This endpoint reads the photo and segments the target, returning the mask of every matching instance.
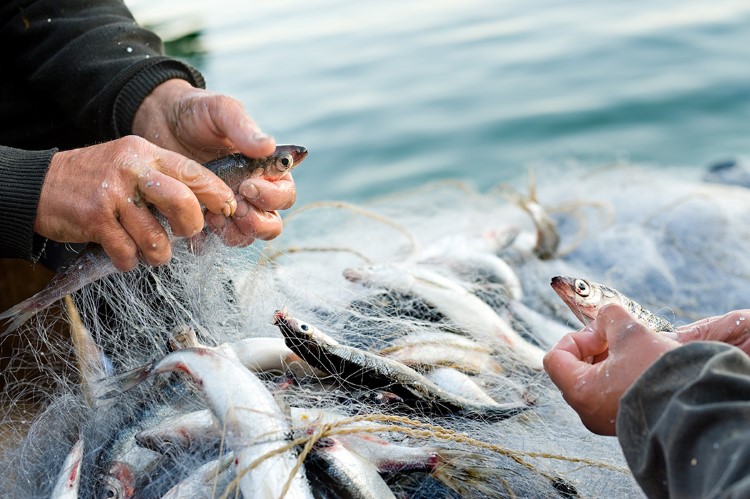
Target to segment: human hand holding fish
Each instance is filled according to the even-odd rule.
[[[560,390],[565,400],[579,415],[584,425],[593,432],[604,435],[616,435],[615,424],[620,398],[642,373],[665,353],[680,346],[678,342],[655,332],[642,322],[636,319],[620,304],[608,304],[599,308],[596,318],[581,330],[564,336],[544,357],[544,367],[551,379]]]
[[[204,163],[217,157],[217,150],[222,154],[241,153],[250,158],[262,158],[273,154],[276,145],[274,138],[264,132],[249,115],[240,101],[229,96],[194,87],[184,80],[171,79],[156,87],[143,102],[134,116],[132,129],[134,133],[161,147]],[[275,211],[290,208],[296,199],[295,185],[289,173],[272,179],[268,176],[248,178],[235,188],[237,208],[230,220],[224,214],[209,210],[205,216],[207,224],[215,230],[219,230],[226,243],[233,246],[242,246],[252,244],[254,238],[266,240],[278,236],[282,227],[281,219]]]
[[[166,218],[175,236],[188,237],[198,234],[204,227],[203,204],[206,208],[205,222],[222,236],[226,243],[233,246],[249,245],[255,238],[270,239],[280,234],[282,223],[275,210],[291,207],[296,195],[294,183],[288,171],[274,176],[247,175],[234,185],[228,184],[189,157],[204,161],[216,157],[216,150],[226,153],[239,152],[251,158],[269,157],[276,148],[274,138],[263,133],[245,111],[241,103],[229,97],[194,88],[183,80],[169,80],[158,87],[146,98],[136,113],[132,131],[148,140],[131,136],[92,146],[57,153],[53,156],[41,191],[34,229],[39,235],[61,242],[95,242],[101,245],[119,270],[126,271],[135,267],[140,259],[151,265],[165,264],[171,257],[171,246],[167,233],[145,205],[150,204]]]

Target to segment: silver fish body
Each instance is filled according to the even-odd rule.
[[[80,480],[81,465],[83,457],[84,439],[80,438],[71,449],[64,462],[51,495],[51,499],[77,499]]]
[[[355,268],[349,268],[344,271],[344,277],[352,282],[360,282],[366,285],[417,296],[435,308],[453,324],[470,336],[483,342],[501,345],[509,350],[510,354],[531,368],[541,370],[544,351],[524,339],[486,303],[457,283],[421,265],[394,264]]]
[[[180,372],[189,376],[202,395],[213,414],[220,422],[228,447],[234,452],[236,472],[240,477],[240,488],[245,499],[263,499],[271,497],[280,497],[285,484],[290,482],[285,497],[289,499],[312,499],[312,493],[305,477],[303,467],[295,471],[297,456],[293,449],[280,451],[288,442],[290,430],[285,417],[272,395],[258,378],[237,361],[210,350],[196,348],[172,352],[159,361],[132,371],[120,377],[123,389],[129,389],[151,375],[169,372]]]
[[[11,333],[36,313],[45,309],[66,295],[76,291],[89,284],[119,271],[113,264],[101,246],[89,243],[71,262],[59,270],[47,287],[38,293],[0,314],[0,321],[12,320],[3,334]],[[210,161],[204,166],[212,171],[236,192],[243,180],[253,177],[261,177],[271,180],[276,180],[300,164],[307,155],[307,149],[302,146],[290,145],[279,145],[273,154],[264,158],[249,158],[240,154],[236,154]]]
[[[395,499],[395,496],[374,465],[359,455],[349,450],[336,438],[329,437],[319,441],[311,459],[308,463],[312,471],[318,469],[322,472],[318,475],[322,482],[327,482],[344,497],[355,499]]]
[[[232,478],[231,465],[234,458],[234,454],[230,453],[220,458],[211,461],[201,466],[166,492],[161,499],[212,499],[221,495],[227,487]]]
[[[673,331],[674,327],[669,321],[644,308],[638,303],[611,287],[593,282],[584,279],[564,276],[554,276],[551,281],[551,287],[585,326],[595,319],[600,308],[607,304],[614,303],[620,304],[625,308],[637,319],[643,322],[654,331]]]
[[[285,338],[289,347],[309,363],[333,375],[338,381],[355,389],[367,388],[377,390],[388,390],[402,399],[410,408],[437,415],[460,414],[468,417],[495,420],[507,419],[528,409],[526,404],[480,404],[466,398],[445,391],[416,371],[401,363],[357,348],[341,344],[313,326],[297,320],[286,310],[277,311],[274,324],[278,326]]]

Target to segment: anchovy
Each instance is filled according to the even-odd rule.
[[[84,440],[80,438],[71,449],[64,462],[55,486],[50,497],[54,499],[77,499],[80,480],[81,465],[83,457]]]
[[[420,370],[437,366],[452,367],[468,373],[476,374],[489,372],[497,374],[503,371],[502,366],[493,358],[491,349],[469,338],[450,332],[431,331],[410,334],[394,340],[389,346],[380,350],[380,354],[398,361],[410,367]]]
[[[531,368],[541,370],[544,351],[524,339],[486,303],[455,282],[421,265],[395,264],[388,264],[357,268],[344,269],[344,277],[352,282],[361,282],[367,285],[383,287],[389,290],[417,296],[435,308],[455,325],[467,334],[479,340],[494,344],[499,343],[508,348],[512,354]]]
[[[221,440],[222,429],[221,425],[213,416],[210,410],[205,409],[167,417],[153,425],[138,432],[135,436],[135,440],[139,446],[160,453],[167,454],[194,449],[206,448]]]
[[[319,371],[313,368],[286,346],[283,338],[261,337],[245,338],[234,342],[224,343],[214,347],[202,344],[198,339],[194,330],[186,325],[177,329],[173,334],[170,341],[175,350],[185,348],[208,348],[238,361],[247,368],[254,372],[291,372],[297,377],[325,375]]]
[[[312,498],[312,493],[305,477],[303,467],[294,473],[297,458],[294,450],[279,451],[288,441],[290,429],[281,410],[272,395],[258,378],[237,361],[210,350],[197,348],[180,350],[169,354],[157,362],[138,368],[119,377],[123,391],[131,388],[152,375],[169,372],[181,372],[189,376],[202,394],[213,414],[220,422],[228,447],[234,452],[236,473],[240,476],[240,489],[245,499],[261,499],[280,496],[285,485],[289,479],[289,487],[285,495],[287,499]],[[118,391],[113,391],[110,396],[116,395]]]
[[[334,376],[341,382],[355,389],[365,387],[377,390],[387,390],[396,394],[411,408],[438,415],[459,414],[469,417],[491,420],[502,420],[518,414],[528,409],[526,404],[481,404],[445,391],[416,371],[401,363],[354,347],[343,345],[313,326],[299,321],[290,315],[287,310],[276,311],[274,324],[279,327],[286,340],[288,346],[310,364],[323,370]]]
[[[313,453],[306,463],[310,468],[310,472],[321,482],[327,484],[342,497],[353,499],[395,499],[396,497],[375,466],[359,455],[350,451],[335,437],[328,437],[318,441]],[[320,473],[314,473],[320,469]]]
[[[69,264],[59,270],[47,287],[38,293],[0,314],[0,321],[13,319],[3,334],[11,333],[36,313],[45,309],[63,297],[107,276],[119,272],[100,245],[88,244]],[[264,158],[249,158],[240,154],[236,154],[210,161],[204,165],[225,182],[236,192],[242,182],[251,177],[261,176],[269,180],[276,180],[299,165],[307,155],[307,148],[295,145],[279,145],[273,154]]]
[[[440,367],[426,372],[425,377],[446,391],[453,393],[472,400],[481,404],[493,404],[498,403],[468,375],[458,370],[448,367]]]
[[[226,455],[218,459],[213,460],[201,466],[165,493],[160,499],[212,499],[219,496],[226,489],[232,477],[231,466],[234,456],[231,452]]]
[[[618,291],[610,287],[583,279],[564,276],[554,276],[551,281],[551,286],[581,322],[586,326],[595,319],[601,306],[611,303],[616,303],[621,305],[629,311],[634,317],[643,322],[652,329],[656,331],[673,331],[674,327],[669,321],[651,312]]]

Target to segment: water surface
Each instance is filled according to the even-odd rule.
[[[661,168],[676,168],[674,175],[697,174],[711,162],[750,153],[750,3],[731,0],[639,3],[608,1],[493,1],[489,0],[348,2],[340,0],[211,1],[199,2],[133,0],[129,3],[142,23],[179,22],[200,32],[201,56],[189,58],[204,72],[210,88],[239,97],[262,127],[280,141],[305,144],[312,152],[305,165],[296,172],[300,203],[331,198],[360,201],[376,195],[412,187],[434,179],[457,177],[468,180],[481,188],[525,176],[528,166],[547,165],[547,176],[563,175],[571,163],[593,166],[624,160]],[[156,27],[169,38],[168,27]]]

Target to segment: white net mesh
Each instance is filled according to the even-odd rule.
[[[440,447],[445,462],[436,470],[382,472],[397,497],[485,496],[539,497],[564,494],[573,487],[583,496],[632,496],[640,492],[627,471],[616,440],[589,434],[542,372],[528,367],[501,339],[473,334],[472,328],[455,322],[450,307],[460,306],[461,300],[440,301],[426,296],[418,287],[404,289],[396,283],[411,268],[427,269],[478,296],[527,341],[545,349],[564,333],[580,326],[549,286],[550,277],[560,274],[586,277],[613,287],[678,324],[742,307],[749,290],[750,260],[744,257],[750,213],[743,201],[747,191],[675,178],[626,166],[539,181],[537,197],[558,224],[562,244],[557,259],[539,260],[532,250],[537,235],[528,214],[494,188],[484,193],[460,183],[439,183],[358,206],[335,202],[308,206],[287,215],[284,236],[260,252],[257,245],[245,250],[227,248],[212,240],[199,256],[177,243],[171,265],[115,274],[75,293],[75,303],[92,338],[118,374],[164,357],[174,328],[184,326],[194,329],[200,342],[209,346],[251,337],[281,337],[273,324],[274,311],[283,307],[339,341],[374,352],[400,352],[405,357],[427,354],[443,359],[409,361],[416,369],[428,372],[437,366],[456,368],[496,401],[532,401],[532,408],[519,416],[497,422],[394,411],[377,393],[366,397],[329,378],[302,377],[291,384],[278,374],[260,374],[282,407],[317,407],[391,426],[375,433],[395,445]],[[0,472],[7,484],[3,494],[15,498],[49,496],[67,453],[81,434],[85,443],[80,497],[130,496],[104,479],[113,461],[134,462],[138,497],[158,497],[202,464],[217,457],[220,443],[178,450],[166,455],[140,448],[132,437],[165,418],[205,408],[199,392],[182,378],[162,375],[106,400],[95,380],[111,377],[97,353],[71,342],[66,324],[68,315],[60,306],[36,315],[4,342],[17,341],[13,357],[3,359],[6,441]],[[367,286],[344,278],[344,270],[372,265],[400,265],[393,282]],[[308,475],[318,497],[335,497],[321,467],[309,464]],[[348,425],[301,433],[300,447],[306,438],[333,437]],[[446,343],[445,333],[458,334],[472,343]],[[421,346],[406,356],[403,341],[416,341]],[[439,346],[450,344],[453,351],[445,356]]]

